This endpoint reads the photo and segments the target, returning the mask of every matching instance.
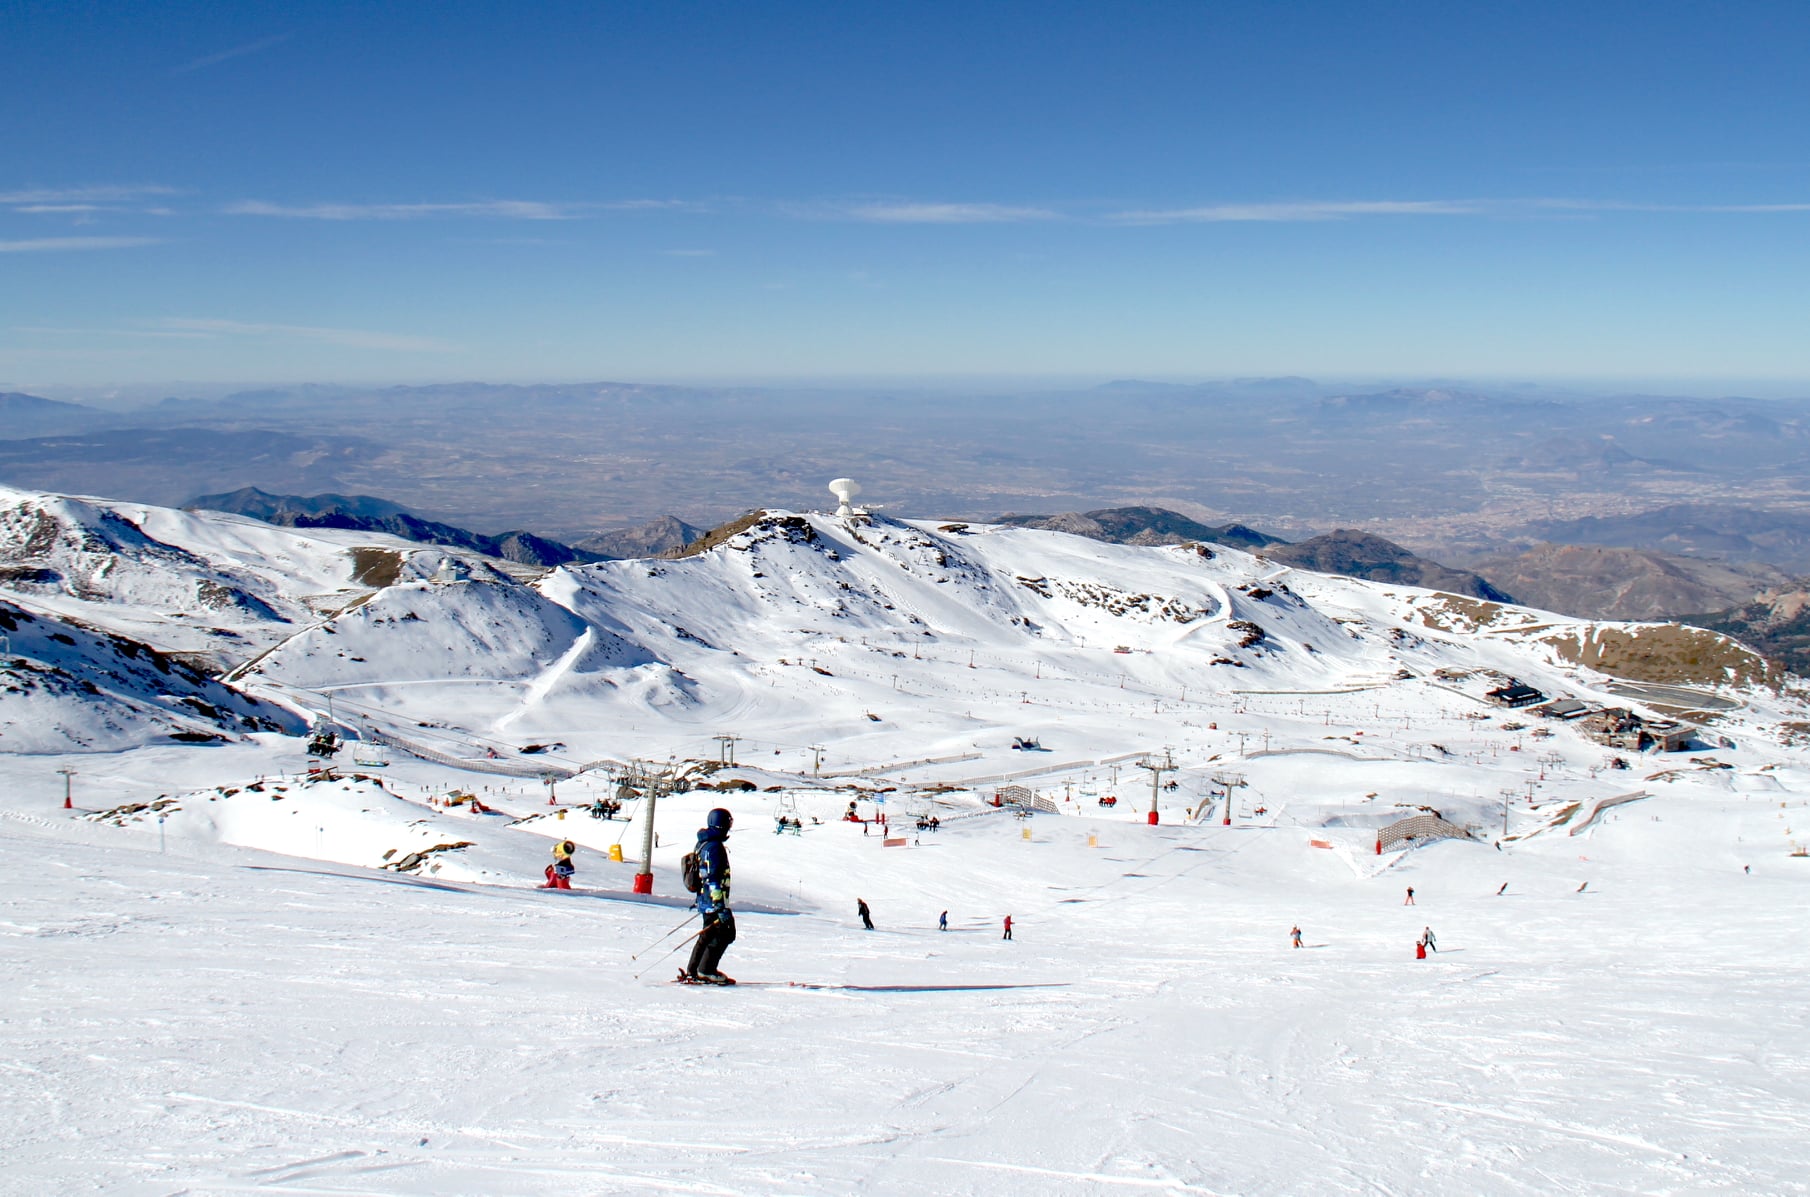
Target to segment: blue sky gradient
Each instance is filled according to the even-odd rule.
[[[0,387],[160,380],[715,379],[978,376],[1201,378],[1252,374],[1794,384],[1810,374],[1810,4],[1419,4],[479,4],[388,5],[11,3],[0,10],[0,346]]]

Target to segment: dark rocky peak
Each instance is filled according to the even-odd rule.
[[[1341,529],[1300,542],[1267,546],[1261,552],[1271,560],[1304,569],[1386,583],[1422,587],[1498,602],[1515,601],[1474,572],[1453,569],[1419,557],[1405,548],[1379,536],[1358,530]]]

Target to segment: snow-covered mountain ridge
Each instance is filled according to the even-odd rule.
[[[0,955],[20,1015],[0,1021],[0,1050],[19,1064],[0,1098],[0,1154],[30,1191],[344,1191],[540,1193],[553,1181],[614,1191],[1093,1193],[1124,1188],[1203,1193],[1792,1190],[1809,1099],[1801,960],[1776,948],[1801,929],[1809,764],[1803,703],[1728,642],[1659,625],[1598,624],[1452,595],[1283,569],[1219,546],[1120,547],[1053,532],[767,511],[683,559],[611,562],[523,579],[482,560],[365,534],[304,532],[125,504],[24,495],[0,609]],[[714,806],[734,812],[736,991],[669,986],[688,941],[678,859]],[[1690,751],[1662,753],[1588,739],[1578,724],[1488,702],[1507,677],[1599,705],[1718,708]],[[322,771],[295,732],[317,714],[362,737]],[[677,784],[655,804],[608,761],[671,759]],[[577,846],[572,890],[539,889],[554,843]],[[648,840],[651,896],[630,894]],[[211,584],[258,600],[208,605]],[[1633,688],[1583,661],[1647,676]]]
[[[461,754],[509,749],[518,740],[563,742],[572,761],[705,752],[712,736],[758,721],[795,726],[794,743],[836,741],[834,755],[849,764],[940,756],[1015,733],[1054,735],[1098,756],[1172,739],[1259,694],[1426,688],[1435,671],[1517,678],[1546,692],[1612,702],[1614,674],[1735,695],[1708,705],[1745,706],[1761,727],[1797,710],[1761,659],[1720,636],[1672,625],[1601,624],[1435,592],[1291,570],[1221,545],[1124,546],[1043,530],[772,511],[755,514],[688,556],[560,568],[528,583],[483,558],[366,533],[278,528],[233,516],[13,491],[0,494],[0,585],[42,618],[72,618],[167,651],[203,654],[236,682],[304,709],[438,737]]]

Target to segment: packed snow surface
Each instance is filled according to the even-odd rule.
[[[1418,591],[1282,570],[1230,549],[1112,547],[1054,533],[774,513],[704,555],[558,570],[529,585],[478,560],[360,534],[269,529],[238,518],[16,493],[0,535],[19,627],[0,663],[0,1191],[24,1193],[1300,1193],[1801,1192],[1810,1092],[1805,826],[1810,785],[1800,696],[1739,678],[1661,696],[1723,712],[1684,752],[1642,753],[1591,742],[1572,724],[1489,706],[1484,693],[1511,675],[1551,694],[1626,706],[1615,678],[1570,663],[1551,640],[1595,625]],[[740,938],[724,958],[734,989],[673,986],[689,930],[677,863],[712,806],[728,806]],[[621,791],[622,761],[669,762],[688,788],[657,803]],[[184,671],[178,690],[145,649],[209,656],[244,692]],[[294,731],[316,717],[354,739],[322,774]],[[95,685],[51,705],[21,684],[53,667]],[[578,846],[573,891],[537,889],[556,842]],[[1434,816],[1460,838],[1377,843],[1392,824]],[[207,745],[171,739],[201,708],[215,712]],[[654,895],[629,893],[650,829]],[[620,818],[592,817],[594,801],[621,796]]]
[[[153,826],[63,821],[54,809],[0,821],[0,961],[10,1002],[0,1029],[0,1190],[22,1193],[926,1193],[1802,1192],[1802,1127],[1810,1123],[1804,863],[1779,851],[1780,822],[1807,819],[1801,769],[1768,788],[1679,781],[1578,835],[1541,836],[1509,850],[1451,841],[1370,861],[1311,846],[1312,803],[1288,801],[1261,823],[1151,827],[1130,818],[977,814],[951,803],[941,828],[894,847],[837,817],[841,795],[802,795],[803,835],[774,833],[772,794],[673,797],[660,815],[659,894],[676,893],[674,859],[712,802],[730,805],[740,934],[724,966],[746,983],[728,991],[669,985],[680,955],[660,958],[684,910],[617,900],[634,869],[603,854],[630,825],[547,811],[538,792],[490,796],[506,815],[439,814],[434,837],[407,837],[420,805],[359,784],[289,782],[287,795],[180,800],[195,833],[159,850]],[[218,846],[217,837],[259,838],[301,852],[408,847],[442,834],[479,842],[486,863],[412,877]],[[462,883],[511,862],[522,881],[566,830],[584,845],[572,893]],[[1027,986],[978,990],[801,989],[784,982],[866,986]],[[1437,952],[1414,959],[1423,926],[1436,931]],[[856,898],[872,906],[878,929],[859,929]],[[387,786],[420,794],[420,773]]]

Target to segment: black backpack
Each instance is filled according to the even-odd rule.
[[[687,891],[694,893],[700,892],[702,885],[702,880],[700,874],[700,861],[697,853],[693,851],[685,854],[680,861],[683,884]]]

